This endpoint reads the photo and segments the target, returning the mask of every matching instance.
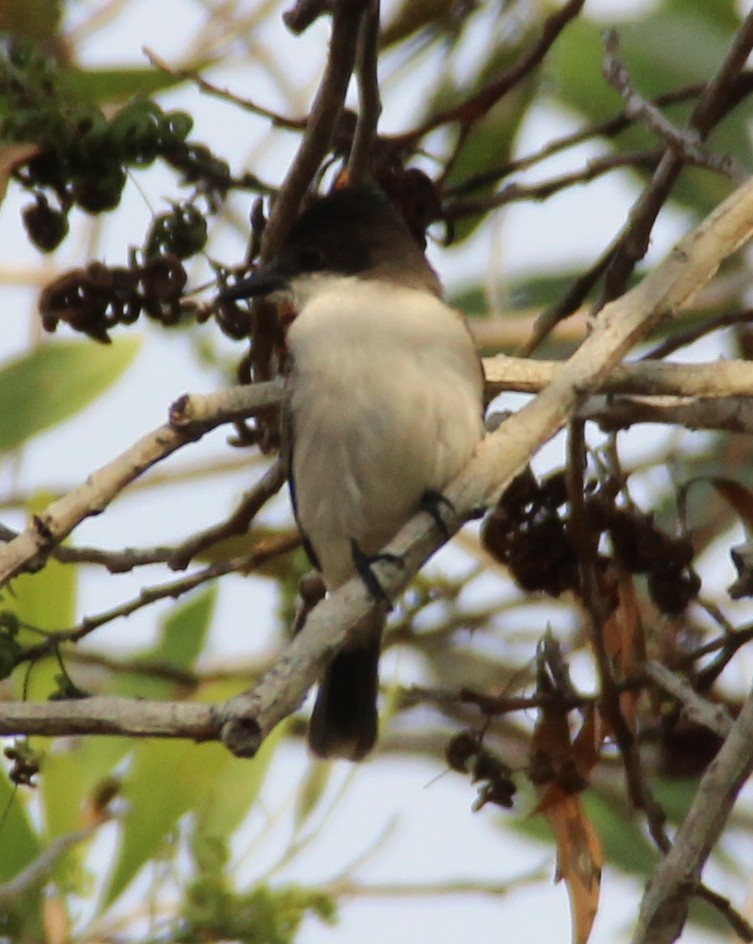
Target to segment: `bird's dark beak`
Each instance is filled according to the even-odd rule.
[[[230,286],[223,288],[218,295],[219,301],[230,301],[266,295],[285,288],[287,283],[285,279],[271,267],[261,267],[246,278]]]

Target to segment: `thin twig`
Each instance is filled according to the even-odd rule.
[[[256,548],[249,554],[210,564],[188,576],[155,586],[142,588],[137,597],[117,605],[95,616],[85,616],[79,625],[65,629],[45,631],[47,637],[44,642],[25,650],[19,662],[33,661],[57,650],[63,642],[76,643],[104,625],[120,618],[126,617],[141,609],[164,599],[177,599],[196,588],[230,573],[251,573],[276,556],[289,552],[299,546],[300,538],[295,531],[272,539],[259,541]]]
[[[616,250],[606,275],[602,296],[598,307],[622,293],[638,261],[643,258],[648,247],[654,223],[683,167],[683,157],[676,151],[668,148],[652,179],[632,209],[628,220],[618,236]],[[734,89],[753,47],[753,12],[750,12],[736,35],[716,74],[711,79],[692,112],[689,123],[703,141],[718,122],[726,115]]]
[[[747,323],[753,320],[753,309],[747,308],[742,311],[736,312],[726,312],[695,325],[691,326],[680,332],[676,332],[643,355],[643,360],[662,359],[683,347],[687,346],[719,329]]]
[[[619,241],[615,239],[601,253],[588,269],[575,280],[560,299],[541,313],[535,321],[530,338],[519,349],[518,353],[523,357],[529,356],[554,329],[560,322],[579,309],[611,263]]]
[[[589,619],[590,639],[599,678],[599,707],[621,754],[629,797],[634,807],[645,813],[652,838],[661,850],[669,848],[669,840],[665,831],[666,813],[650,792],[641,767],[637,738],[628,723],[622,710],[619,687],[605,639],[606,626],[610,613],[610,606],[604,595],[598,564],[598,532],[589,529],[585,505],[585,436],[582,422],[572,422],[569,429],[567,477],[570,512],[569,538],[578,556],[580,579],[580,595]]]
[[[185,445],[197,441],[211,429],[236,416],[238,399],[244,399],[246,416],[267,408],[271,388],[260,384],[253,387],[200,397],[183,397],[170,409],[173,422],[164,425],[143,437],[119,456],[91,474],[84,483],[63,497],[53,502],[13,539],[0,548],[0,586],[33,563],[41,564],[55,547],[84,519],[101,513],[123,489],[148,469]],[[211,403],[214,411],[209,419],[198,405],[204,402]],[[202,415],[201,422],[194,422],[192,416]],[[222,410],[225,403],[229,404],[228,411]]]
[[[227,520],[192,536],[175,548],[167,563],[172,570],[183,570],[197,554],[226,538],[246,533],[252,521],[264,506],[280,489],[285,481],[285,468],[278,458],[264,474],[243,496],[237,508]]]
[[[621,94],[628,115],[641,122],[660,137],[669,149],[677,152],[684,162],[705,168],[727,176],[740,185],[747,177],[747,172],[732,156],[716,154],[703,146],[699,132],[695,128],[679,129],[663,116],[660,110],[637,93],[631,83],[627,68],[617,57],[619,44],[616,30],[605,31],[603,39],[604,52],[603,73],[612,86]]]
[[[358,44],[359,26],[362,14],[362,5],[354,0],[336,0],[333,7],[330,47],[326,67],[307,121],[305,131],[297,152],[289,168],[274,204],[262,238],[262,260],[268,260],[273,256],[298,214],[303,198],[329,149],[354,67]]]
[[[225,88],[221,88],[204,79],[199,71],[193,69],[173,67],[152,50],[145,48],[144,52],[148,60],[153,66],[166,74],[189,81],[196,85],[203,93],[227,102],[268,120],[276,127],[296,131],[301,131],[306,127],[307,118],[290,118],[282,115],[246,98],[236,95]]]
[[[590,159],[582,169],[561,174],[551,178],[532,183],[510,182],[496,193],[474,199],[449,202],[443,210],[443,219],[453,220],[467,216],[481,214],[510,203],[531,200],[542,201],[565,189],[578,184],[590,182],[610,172],[626,168],[654,169],[661,157],[662,152],[656,149],[612,154]]]
[[[563,298],[538,318],[531,338],[519,352],[524,355],[532,353],[559,322],[577,310],[605,272],[605,283],[596,310],[623,293],[636,264],[645,255],[654,223],[682,169],[683,161],[677,153],[668,149],[657,167],[651,180],[632,209],[628,221],[595,262],[571,287]],[[692,113],[690,123],[703,141],[715,125],[741,97],[749,93],[749,76],[742,71],[753,44],[753,14],[749,14],[730,47],[717,73],[706,86]]]
[[[515,172],[528,169],[556,154],[597,137],[604,138],[612,138],[631,126],[635,121],[623,111],[613,118],[599,124],[589,126],[550,141],[537,150],[527,155],[508,161],[496,169],[469,176],[462,181],[445,189],[445,197],[461,197],[477,189],[484,188],[506,177]],[[652,105],[659,107],[680,103],[696,97],[706,88],[705,84],[693,84],[658,96],[650,100]]]
[[[357,59],[357,71],[359,95],[359,112],[348,165],[348,174],[351,184],[366,181],[370,175],[373,145],[376,139],[378,122],[382,109],[378,79],[378,56],[380,5],[379,0],[369,0],[360,25]]]
[[[410,140],[415,142],[440,126],[454,122],[459,122],[464,125],[470,125],[482,118],[507,92],[518,84],[539,65],[563,30],[582,10],[585,0],[570,0],[548,17],[541,26],[538,38],[530,48],[522,54],[516,63],[477,92],[462,102],[430,118],[417,128],[410,131]],[[406,143],[409,139],[407,134],[402,137],[402,143]]]
[[[675,698],[682,704],[684,715],[690,720],[714,732],[721,738],[727,737],[734,722],[722,704],[714,704],[702,697],[676,674],[657,662],[649,661],[645,668],[647,674],[656,684]]]

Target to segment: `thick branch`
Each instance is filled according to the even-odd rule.
[[[720,361],[708,364],[685,364],[642,361],[634,364],[622,364],[613,368],[611,372],[603,378],[594,391],[598,393],[688,397],[698,398],[707,397],[753,396],[753,364],[745,361]],[[487,398],[504,391],[537,392],[553,381],[565,367],[563,363],[552,361],[542,361],[497,355],[484,360]]]
[[[28,702],[7,702],[0,704],[0,735],[20,734],[52,736],[91,735],[121,735],[137,737],[189,738],[197,741],[216,740],[220,730],[218,706],[203,703],[158,701],[113,697],[95,696],[89,698],[32,703]]]

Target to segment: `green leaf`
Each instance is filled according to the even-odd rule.
[[[433,27],[440,31],[442,27],[451,23],[452,16],[446,0],[406,0],[392,13],[387,23],[383,26],[380,37],[380,47],[384,50],[411,37],[420,31]]]
[[[205,780],[213,765],[207,755],[209,750],[184,741],[152,741],[140,742],[134,750],[131,770],[124,783],[124,794],[128,803],[128,809],[122,821],[121,843],[105,895],[102,900],[103,909],[110,906],[121,894],[147,861],[155,855],[164,840],[194,803],[199,783]]]
[[[23,793],[10,782],[4,772],[0,772],[0,872],[0,884],[10,880],[37,859],[42,851],[39,840],[25,811],[22,800]],[[10,941],[40,941],[46,939],[41,924],[44,883],[40,881],[29,888],[13,902],[8,902],[7,907],[0,907],[0,939]]]
[[[50,558],[41,570],[33,574],[22,574],[13,579],[8,592],[0,590],[0,609],[14,614],[18,621],[40,629],[48,630],[68,628],[75,621],[77,596],[77,572],[75,568]],[[54,496],[46,492],[39,492],[31,499],[27,510],[29,518],[40,513],[54,500]],[[22,629],[20,637],[24,643],[40,641],[37,635],[31,636]],[[0,374],[0,387],[2,382]]]
[[[592,21],[580,16],[562,33],[552,51],[550,64],[553,95],[564,105],[573,109],[594,123],[606,120],[622,110],[620,96],[601,75],[602,47],[600,27]]]
[[[280,733],[262,747],[262,751],[251,761],[236,758],[221,744],[198,745],[183,741],[147,741],[136,745],[130,772],[124,782],[124,794],[128,803],[128,810],[122,822],[122,841],[102,904],[103,908],[109,907],[121,894],[141,869],[159,850],[161,845],[187,812],[193,811],[207,834],[223,838],[235,829],[257,797]]]
[[[583,796],[584,805],[590,820],[597,831],[603,844],[606,861],[627,873],[647,876],[657,864],[657,854],[647,840],[637,820],[626,806],[622,797],[607,790],[594,789],[586,791]]]
[[[217,599],[217,586],[211,586],[181,605],[175,607],[163,622],[160,637],[156,645],[145,657],[150,661],[169,664],[178,668],[188,669],[193,666],[204,645]]]
[[[126,101],[137,96],[151,96],[185,83],[188,79],[149,67],[144,68],[78,69],[68,69],[64,74],[64,85],[75,97],[99,103]],[[207,63],[191,67],[191,71],[197,71]]]
[[[13,449],[40,432],[51,427],[76,414],[92,402],[120,377],[133,360],[139,347],[138,338],[124,338],[108,346],[79,342],[63,342],[46,344],[0,368],[0,452]]]
[[[63,744],[57,744],[55,751],[47,754],[44,761],[39,793],[43,806],[46,834],[49,839],[81,828],[83,824],[82,817],[86,798],[109,776],[133,746],[132,739],[113,737],[102,738],[90,737],[72,739]]]
[[[538,86],[534,77],[529,77],[502,96],[487,113],[474,122],[452,164],[446,183],[448,187],[463,184],[476,175],[493,174],[511,158],[516,137]],[[432,114],[468,99],[472,93],[485,87],[508,68],[523,48],[528,37],[523,37],[515,47],[502,46],[493,50],[472,81],[458,88],[448,83],[440,89],[430,109]],[[468,217],[458,220],[454,225],[453,242],[458,243],[470,236],[485,217],[485,213],[475,217]],[[494,179],[473,191],[474,198],[480,198],[498,189],[499,181]]]
[[[279,744],[286,736],[287,726],[280,723],[264,742],[261,748],[251,762],[241,760],[233,756],[224,748],[223,773],[216,778],[212,790],[207,794],[199,819],[201,829],[206,835],[227,840],[241,824],[258,799],[269,767]]]
[[[741,21],[737,0],[715,0],[711,3],[706,0],[667,0],[664,5],[666,10],[675,12],[679,14],[690,13],[703,17],[713,26],[733,31],[740,27]]]
[[[314,760],[310,763],[308,771],[297,793],[294,817],[295,830],[299,831],[318,806],[331,779],[332,765]]]
[[[78,590],[78,569],[50,558],[38,573],[18,575],[6,588],[0,589],[0,611],[7,615],[12,614],[14,620],[39,630],[51,631],[69,628],[75,622]],[[44,658],[36,661],[32,667],[24,665],[16,672],[14,681],[17,697],[34,700],[46,699],[57,686],[56,677],[61,671],[55,658]],[[28,512],[29,516],[39,513],[54,499],[49,493],[37,493],[29,503]],[[23,648],[40,642],[39,633],[20,625],[16,638]]]
[[[2,851],[0,858],[0,882],[6,882],[37,858],[41,851],[39,840],[25,812],[19,791],[8,779],[4,771],[0,775],[0,847]]]

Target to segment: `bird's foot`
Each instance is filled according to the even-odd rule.
[[[455,506],[445,495],[438,491],[434,490],[427,490],[422,495],[419,508],[430,516],[442,534],[445,540],[449,539],[450,535],[447,525],[442,515],[441,510],[443,507],[449,510],[451,513],[455,511]]]
[[[354,566],[370,594],[378,602],[382,602],[391,610],[392,602],[382,586],[372,568],[375,563],[382,562],[388,562],[400,568],[404,568],[404,560],[398,555],[387,553],[380,553],[373,555],[366,554],[358,545],[355,539],[351,539],[351,553]]]

